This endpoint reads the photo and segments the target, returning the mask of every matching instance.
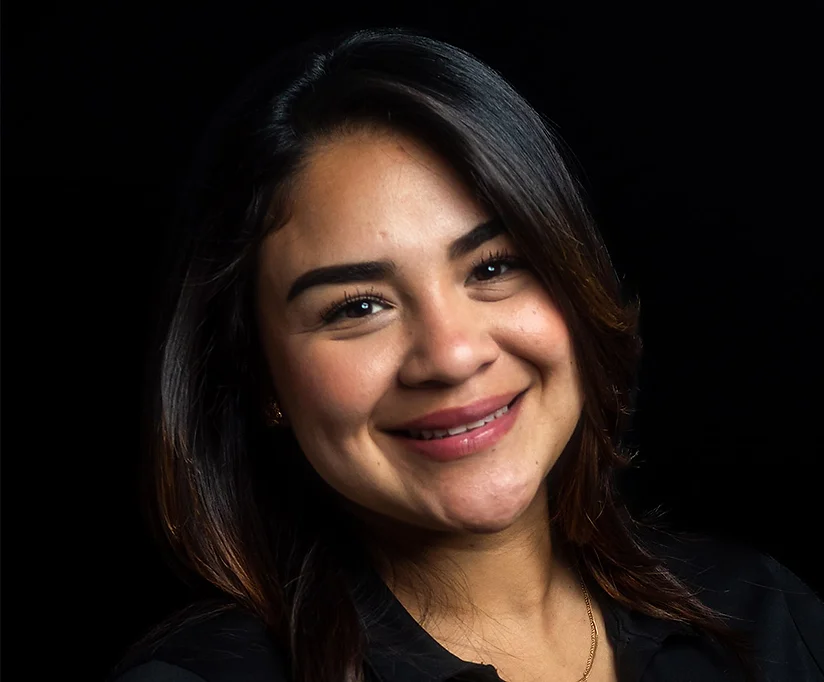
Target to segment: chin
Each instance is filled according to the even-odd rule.
[[[536,491],[533,486],[523,486],[518,490],[497,491],[460,497],[443,503],[443,511],[447,526],[452,529],[481,534],[490,534],[504,531],[518,521],[534,501]]]

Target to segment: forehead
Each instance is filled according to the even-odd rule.
[[[285,269],[306,267],[323,263],[364,260],[380,257],[386,248],[415,250],[431,244],[453,240],[481,221],[486,213],[456,172],[436,154],[412,138],[401,134],[363,132],[327,141],[314,148],[296,181],[288,222],[268,239],[263,248],[277,251]]]

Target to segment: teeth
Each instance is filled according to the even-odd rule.
[[[428,440],[434,438],[442,438],[448,435],[453,436],[481,427],[508,412],[508,406],[504,406],[498,410],[479,420],[468,424],[462,425],[445,430],[440,429],[432,430],[417,430],[413,429],[406,431],[412,438]]]

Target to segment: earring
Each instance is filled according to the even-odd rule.
[[[286,419],[277,402],[273,400],[267,405],[266,412],[266,416],[268,425],[277,427],[286,425]]]

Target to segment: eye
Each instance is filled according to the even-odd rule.
[[[488,254],[478,261],[473,263],[472,270],[473,276],[480,281],[490,281],[508,274],[511,270],[523,267],[522,261],[505,250]]]
[[[345,293],[344,300],[334,303],[321,314],[321,318],[325,324],[330,324],[345,319],[359,319],[371,316],[381,311],[376,311],[374,307],[382,308],[390,306],[387,300],[378,294],[372,293],[362,294],[357,294],[351,297]]]

